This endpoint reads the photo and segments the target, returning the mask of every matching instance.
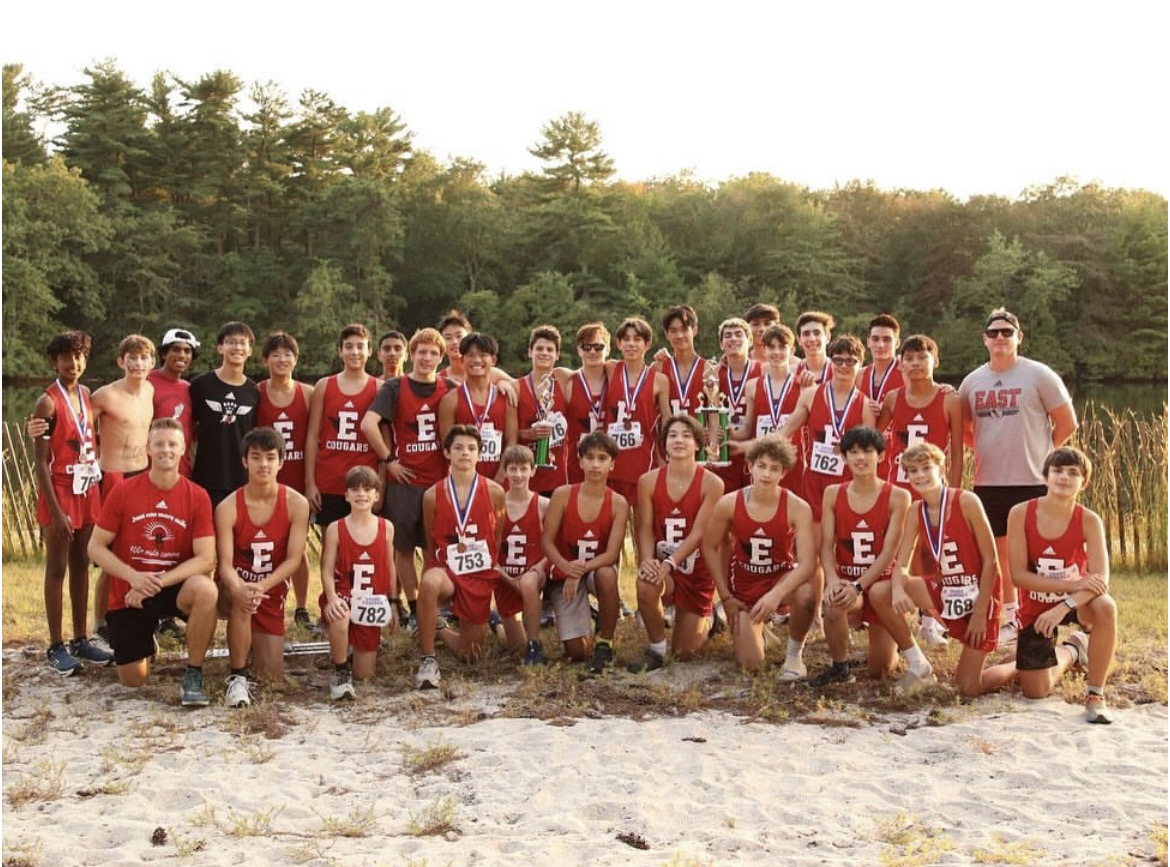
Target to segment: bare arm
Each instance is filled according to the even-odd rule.
[[[962,402],[956,393],[951,392],[944,397],[944,411],[948,424],[948,445],[947,482],[950,487],[957,488],[962,487],[963,464],[964,460],[963,443],[963,427]]]
[[[305,449],[305,493],[311,509],[315,512],[321,509],[321,499],[315,478],[316,464],[319,446],[319,437],[323,414],[327,379],[318,380],[310,400]],[[372,443],[377,440],[368,440]]]
[[[1066,443],[1078,428],[1078,424],[1073,405],[1070,401],[1049,413],[1049,417],[1053,425],[1052,437],[1054,448],[1058,448]]]

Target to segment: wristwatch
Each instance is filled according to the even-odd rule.
[[[1076,599],[1070,595],[1063,598],[1063,602],[1069,609],[1075,611],[1078,606]]]
[[[383,458],[379,458],[379,463],[384,464],[388,464],[394,461],[394,457],[393,454],[389,454]]]
[[[862,595],[864,591],[864,587],[859,579],[850,583],[858,595]]]

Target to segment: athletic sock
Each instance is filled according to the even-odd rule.
[[[348,659],[342,663],[334,663],[335,671],[340,672],[346,672],[350,670],[350,663]]]
[[[664,659],[667,651],[667,642],[664,640],[660,642],[651,642],[649,645],[649,649],[660,657]]]
[[[417,616],[417,599],[412,600],[408,600],[407,604],[411,615]]]
[[[597,637],[597,646],[603,646],[612,647],[612,639]]]
[[[1093,695],[1098,696],[1103,698],[1104,694],[1103,687],[1091,686],[1087,686],[1087,695]]]
[[[794,660],[801,659],[803,653],[804,645],[804,641],[799,641],[789,638],[787,641],[786,655],[788,659]]]
[[[901,653],[905,658],[909,669],[919,674],[932,669],[931,665],[920,648],[915,644],[912,645]]]

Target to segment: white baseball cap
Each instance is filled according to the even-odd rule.
[[[165,333],[160,344],[161,351],[165,353],[166,349],[171,345],[178,342],[183,342],[189,345],[193,351],[199,349],[200,343],[190,331],[180,328],[172,328]]]

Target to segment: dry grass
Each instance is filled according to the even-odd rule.
[[[413,747],[409,745],[403,745],[401,749],[404,766],[408,773],[414,776],[418,776],[435,771],[462,757],[461,753],[457,747],[451,744],[445,744],[440,740],[424,748]]]
[[[449,833],[458,833],[458,828],[455,822],[455,802],[451,797],[438,799],[424,806],[419,811],[409,810],[408,833],[412,836],[432,836],[445,835]]]

